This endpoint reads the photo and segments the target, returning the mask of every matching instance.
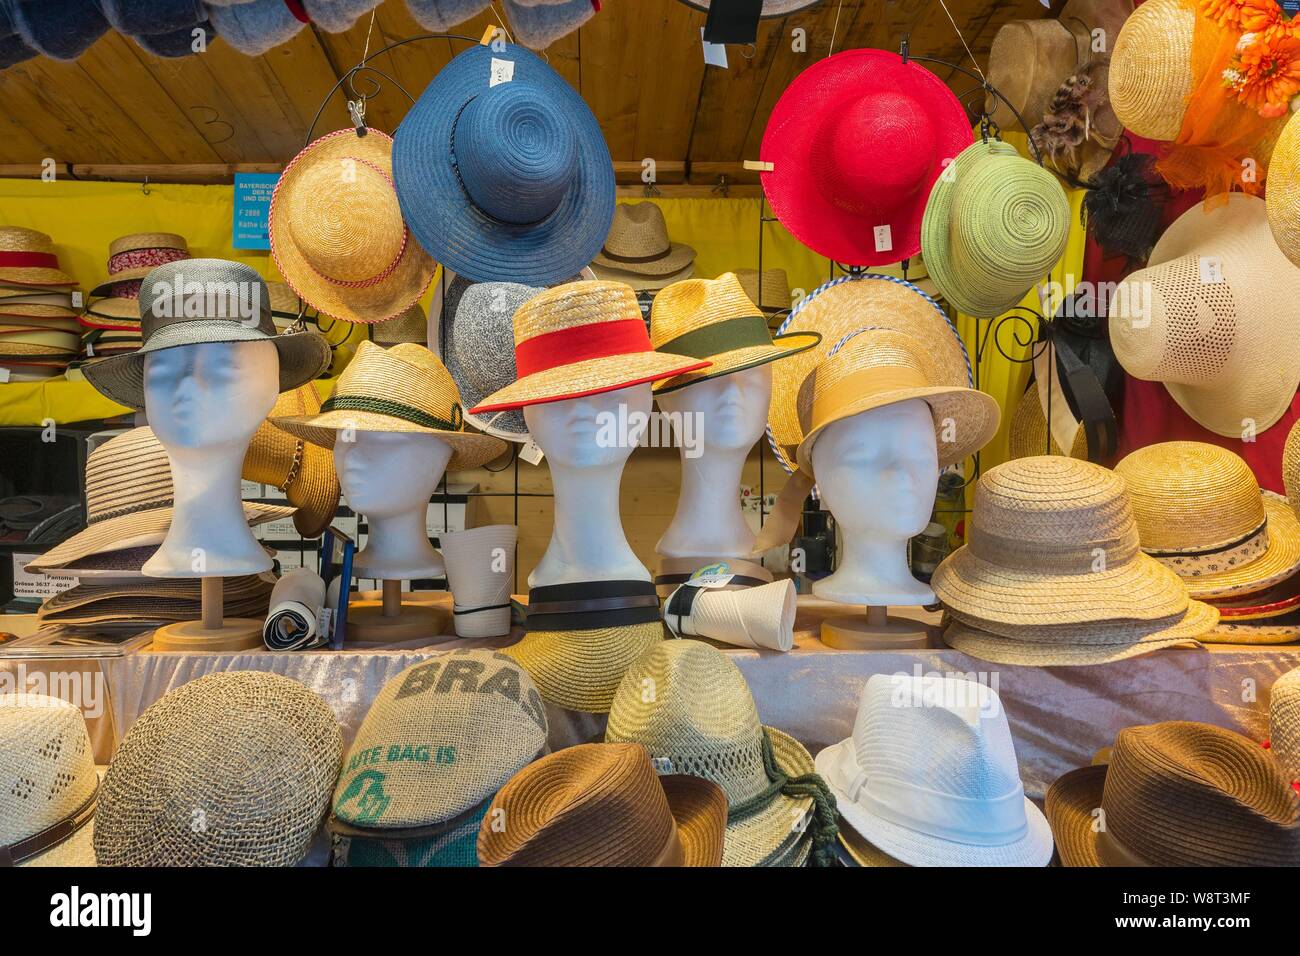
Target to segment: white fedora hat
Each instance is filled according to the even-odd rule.
[[[731,589],[696,588],[687,583],[678,588],[664,605],[664,618],[669,627],[681,635],[703,637],[737,646],[787,651],[793,648],[793,628],[796,609],[796,592],[793,580],[783,579],[757,586]]]
[[[490,525],[438,536],[445,562],[448,584],[454,600],[453,619],[455,633],[461,637],[503,636],[509,634],[511,626],[511,589],[514,579],[514,563],[518,529],[515,525]]]
[[[915,866],[1047,866],[1053,854],[1053,838],[1045,816],[1024,794],[1007,719],[996,692],[977,682],[936,676],[874,674],[863,687],[852,737],[818,753],[815,767],[830,785],[842,820],[880,850],[899,861]]]

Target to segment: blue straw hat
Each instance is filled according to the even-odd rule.
[[[510,281],[537,286],[554,284],[582,270],[601,249],[614,215],[615,183],[611,158],[597,121],[579,94],[558,74],[531,52],[507,43],[502,51],[479,45],[460,53],[435,76],[396,131],[393,157],[394,177],[401,210],[414,236],[429,253],[453,271],[475,281]],[[511,79],[492,84],[494,75]]]
[[[540,4],[532,0],[504,0],[503,4],[514,38],[524,45],[534,49],[543,49],[579,28],[596,13],[596,8],[590,0],[564,0]]]
[[[204,42],[208,42],[217,35],[210,22],[205,21],[166,34],[138,35],[133,37],[136,43],[147,52],[156,56],[166,58],[179,58],[192,55],[196,52],[194,48],[194,30],[203,30],[205,35]]]
[[[292,13],[285,0],[255,0],[231,6],[207,6],[208,14],[215,32],[241,53],[251,56],[258,56],[291,39],[306,25]]]
[[[102,15],[95,0],[0,0],[16,33],[20,36],[24,44],[39,53],[56,60],[75,60],[109,29],[109,25]]]
[[[201,0],[98,0],[99,8],[104,17],[113,28],[125,34],[136,36],[174,33],[183,29],[190,29],[207,18]]]
[[[446,31],[475,16],[488,7],[490,0],[407,0],[407,6],[413,18],[423,27],[433,32],[441,32]]]

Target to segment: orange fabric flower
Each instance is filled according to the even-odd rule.
[[[1238,22],[1243,32],[1258,32],[1266,30],[1282,21],[1282,14],[1275,0],[1239,0],[1239,15]]]
[[[1219,25],[1236,27],[1240,24],[1242,0],[1200,0],[1199,7],[1204,15]]]
[[[1290,100],[1300,89],[1300,39],[1287,29],[1276,29],[1268,31],[1241,53],[1239,61],[1242,81],[1238,96],[1241,102],[1265,115],[1282,115],[1277,108],[1287,106]]]

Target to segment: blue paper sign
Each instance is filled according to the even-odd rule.
[[[270,250],[268,229],[270,201],[280,174],[252,173],[236,173],[234,177],[232,248]]]

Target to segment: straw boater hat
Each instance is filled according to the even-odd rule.
[[[726,792],[729,808],[723,866],[788,865],[810,849],[814,865],[830,865],[835,838],[834,802],[804,745],[780,731],[760,724],[751,691],[731,657],[700,641],[676,640],[659,643],[628,670],[613,701],[606,733],[608,742],[635,742],[644,745],[660,773],[696,775],[715,782]],[[646,695],[646,686],[655,688],[655,694]]]
[[[99,328],[119,330],[141,331],[139,299],[113,296],[92,300],[86,307],[79,319],[80,324],[88,328]]]
[[[656,384],[655,394],[663,394],[702,381],[776,361],[814,347],[822,340],[817,332],[800,332],[773,338],[765,317],[745,293],[735,273],[725,273],[715,280],[689,279],[668,287],[656,296],[652,307],[650,330],[651,341],[657,351],[707,360],[711,363],[707,369],[683,374]]]
[[[518,772],[496,795],[478,836],[478,855],[483,866],[541,866],[718,867],[722,862],[727,806],[725,795],[716,784],[697,776],[677,775],[657,776],[644,747],[638,744],[589,744],[577,745],[546,756]]]
[[[460,397],[453,380],[439,359],[423,345],[402,344],[386,349],[369,341],[363,341],[319,413],[272,419],[274,426],[321,447],[333,449],[339,429],[434,435],[454,449],[447,470],[475,468],[499,455],[507,446],[498,438],[465,431]]]
[[[1116,738],[1109,763],[1068,772],[1047,790],[1045,806],[1063,866],[1071,867],[1300,866],[1300,800],[1278,765],[1259,744],[1231,731],[1205,723],[1171,722],[1122,729]]]
[[[271,423],[281,417],[310,417],[321,412],[321,402],[313,384],[309,383],[279,396],[266,421],[261,424],[251,440],[242,468],[242,477],[247,480],[269,485],[285,493],[290,506],[294,507],[294,525],[304,538],[315,538],[327,528],[337,511],[340,494],[340,486],[332,454],[328,450],[287,433]]]
[[[291,161],[278,180],[270,206],[268,233],[276,266],[288,285],[319,312],[352,322],[377,323],[402,315],[421,298],[435,275],[436,263],[412,237],[403,219],[393,181],[392,138],[373,128],[361,137],[351,128],[336,131],[313,142]]]
[[[966,314],[981,318],[994,318],[1022,300],[1025,294],[1048,274],[1066,248],[1072,218],[1069,202],[1058,180],[1043,168],[1021,157],[1011,145],[995,140],[976,142],[958,155],[950,170],[940,176],[930,194],[921,226],[921,244],[929,274],[947,302]]]
[[[1300,668],[1296,668],[1281,676],[1273,685],[1270,693],[1269,718],[1270,750],[1280,765],[1286,778],[1294,782],[1300,782]]]
[[[875,674],[863,685],[851,737],[822,750],[816,757],[817,772],[829,783],[841,819],[872,845],[895,860],[913,866],[1047,866],[1053,855],[1052,834],[1044,815],[1024,793],[1008,719],[996,692],[981,683],[953,678]]]
[[[190,253],[185,239],[177,234],[161,232],[131,234],[117,238],[110,244],[107,268],[108,278],[90,291],[92,296],[105,296],[113,294],[113,288],[117,283],[143,279],[153,268],[171,262],[190,258]]]
[[[349,838],[345,857],[349,866],[475,866],[479,827],[492,798],[511,777],[545,752],[548,725],[541,697],[527,675],[509,658],[490,649],[456,650],[410,666],[384,684],[371,705],[343,761],[343,772],[335,785],[330,831]]]
[[[662,276],[679,272],[692,264],[696,255],[695,250],[687,245],[670,241],[666,223],[660,207],[652,201],[617,205],[611,226],[602,248],[590,263],[595,270],[606,268],[639,275]]]
[[[77,281],[60,268],[53,241],[49,236],[36,230],[15,226],[0,227],[0,283],[16,286],[49,287],[76,287]]]
[[[342,757],[342,735],[333,712],[320,697],[295,680],[259,671],[215,672],[183,684],[148,707],[127,732],[108,768],[95,817],[94,847],[101,866],[293,866],[304,858],[326,813]],[[202,810],[204,826],[195,826],[195,810]]]
[[[1202,202],[1182,215],[1164,232],[1151,254],[1148,267],[1132,274],[1115,290],[1110,311],[1110,336],[1118,361],[1136,378],[1163,382],[1174,400],[1196,421],[1217,434],[1240,439],[1244,431],[1261,432],[1274,425],[1290,406],[1300,380],[1300,337],[1291,334],[1291,304],[1300,300],[1300,269],[1281,253],[1268,227],[1264,200],[1235,192],[1211,207]]]
[[[88,557],[108,552],[160,544],[166,536],[173,515],[173,489],[169,456],[150,428],[140,427],[115,437],[96,448],[87,458],[85,481],[87,525],[85,529],[36,558],[28,566],[35,570],[73,565]],[[291,515],[293,508],[244,501],[244,514],[251,526]]]
[[[785,311],[792,307],[792,298],[786,271],[780,268],[764,269],[760,280],[758,269],[737,269],[734,273],[746,296],[765,313],[772,313]]]
[[[94,816],[99,786],[89,734],[80,709],[69,702],[46,696],[21,693],[0,695],[0,866],[96,866],[93,844]]]
[[[540,293],[514,312],[514,331],[517,380],[470,409],[475,415],[612,391],[709,367],[709,361],[654,351],[634,292],[623,284],[597,280],[566,283]]]
[[[1179,575],[1194,599],[1228,598],[1262,591],[1300,572],[1300,521],[1284,499],[1261,490],[1246,461],[1228,450],[1207,443],[1179,441],[1151,445],[1131,453],[1116,465],[1115,471],[1126,480],[1143,550]]]

